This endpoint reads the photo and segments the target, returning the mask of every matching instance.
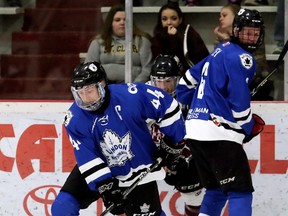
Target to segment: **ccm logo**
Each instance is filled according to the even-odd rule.
[[[220,181],[220,183],[221,185],[226,184],[230,182],[233,182],[235,179],[235,175],[234,177],[228,178]]]

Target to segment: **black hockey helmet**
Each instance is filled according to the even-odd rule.
[[[161,54],[157,56],[152,66],[150,75],[153,76],[160,78],[158,77],[165,77],[180,76],[180,73],[183,69],[183,67],[178,57],[177,56],[169,55],[163,55]]]
[[[182,64],[177,56],[169,55],[165,55],[159,54],[156,58],[152,66],[150,76],[151,84],[162,89],[168,93],[172,96],[175,96],[176,86],[178,84],[180,77],[180,73],[182,72],[183,68]]]
[[[264,22],[262,17],[260,13],[256,10],[245,9],[241,8],[235,17],[233,22],[232,41],[232,42],[237,43],[243,48],[246,50],[253,52],[254,51],[263,43],[264,39],[265,31]],[[243,28],[244,27],[252,27],[259,28],[260,30],[259,37],[257,41],[252,43],[250,42],[243,42],[239,37],[239,32],[241,32]]]
[[[107,83],[107,76],[105,71],[101,64],[97,62],[89,62],[85,63],[80,63],[74,70],[73,75],[71,81],[71,90],[76,103],[79,107],[85,110],[94,111],[95,111],[100,108],[100,107],[103,103],[105,98],[105,90],[104,88]],[[98,91],[99,95],[99,98],[95,98],[95,100],[91,101],[84,101],[80,95],[79,92],[84,92],[84,91],[95,87]]]
[[[93,83],[97,83],[103,81],[101,80],[107,81],[107,76],[105,71],[101,64],[97,62],[90,62],[86,63],[82,63],[77,66],[74,70],[72,79],[71,80],[71,86],[75,88],[75,89],[82,88],[82,87]]]

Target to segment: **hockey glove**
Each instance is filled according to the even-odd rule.
[[[187,167],[182,166],[178,169],[176,174],[175,175],[167,173],[165,179],[164,179],[167,184],[173,186],[180,192],[184,193],[188,193],[197,191],[202,188],[197,170],[195,163],[192,158],[189,162],[189,166]]]
[[[114,204],[114,208],[110,211],[113,215],[117,215],[122,214],[124,213],[124,209],[126,205],[127,204],[125,199],[123,199],[123,195],[121,190],[118,185],[118,180],[113,178],[114,179],[109,179],[104,181],[97,184],[98,190],[103,200],[105,207],[107,208]]]
[[[256,114],[252,114],[252,116],[254,119],[254,125],[252,131],[250,135],[246,135],[246,136],[243,141],[243,143],[246,143],[250,141],[256,136],[263,131],[265,124],[264,120],[259,116]]]
[[[166,136],[161,140],[160,147],[160,153],[163,160],[162,166],[166,166],[168,174],[176,174],[177,170],[181,168],[183,167],[181,166],[187,167],[190,160],[192,156],[190,150],[186,145],[184,141],[178,144],[174,144],[170,138]]]

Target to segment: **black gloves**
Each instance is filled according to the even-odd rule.
[[[123,199],[123,195],[121,190],[118,185],[118,180],[113,178],[104,181],[97,184],[98,190],[103,200],[104,204],[106,208],[110,207],[113,203],[114,207],[110,212],[115,215],[123,214],[124,213],[124,209],[126,204],[126,200]]]
[[[178,169],[175,175],[168,172],[164,180],[168,185],[175,186],[175,187],[179,192],[186,193],[197,191],[201,189],[202,187],[197,171],[197,169],[193,160],[194,159],[191,159],[188,167],[183,166]]]
[[[175,174],[180,167],[185,166],[187,167],[190,160],[192,156],[189,148],[186,146],[184,141],[176,145],[175,145],[169,137],[165,136],[161,141],[160,146],[160,156],[162,157],[163,161],[162,166],[166,166],[168,172]]]
[[[265,124],[264,120],[259,116],[256,114],[252,114],[252,116],[254,119],[254,125],[252,131],[250,135],[246,135],[246,136],[243,141],[243,143],[246,143],[250,141],[256,136],[263,131]]]

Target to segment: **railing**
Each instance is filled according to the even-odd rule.
[[[20,7],[0,7],[0,15],[11,15],[20,14],[24,13],[24,8]]]
[[[219,12],[223,6],[196,6],[192,7],[180,7],[183,13],[210,13],[212,12],[219,13]],[[149,6],[142,6],[140,7],[133,7],[133,13],[158,13],[160,9],[160,7],[156,6],[153,7]],[[276,13],[277,11],[277,6],[255,6],[257,7],[251,6],[243,6],[244,8],[251,9],[257,9],[259,12],[264,13]],[[101,12],[103,13],[107,13],[110,9],[110,7],[101,7]]]
[[[269,61],[276,61],[278,59],[279,55],[280,54],[266,54],[266,59]],[[80,57],[81,61],[85,61],[84,60],[86,57],[87,53],[79,53],[79,59]]]

